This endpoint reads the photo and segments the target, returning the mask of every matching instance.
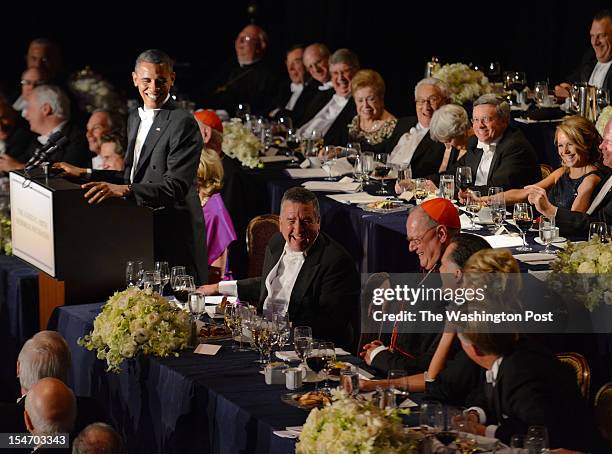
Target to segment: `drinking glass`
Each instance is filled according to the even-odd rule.
[[[359,377],[358,370],[356,366],[351,365],[351,366],[347,368],[340,371],[340,386],[349,396],[355,397],[359,392]]]
[[[415,187],[414,185],[414,195],[417,205],[421,204],[423,200],[427,197],[428,193],[426,183],[426,178],[418,178],[414,180]]]
[[[255,361],[263,366],[269,362],[269,355],[273,336],[272,329],[272,323],[264,317],[254,316],[250,320],[249,327],[256,350],[258,351],[260,355],[259,359]]]
[[[242,330],[242,325],[240,317],[238,313],[238,306],[234,304],[227,304],[224,309],[224,323],[227,329],[232,333],[232,337],[235,338],[238,334],[238,330]],[[232,346],[232,351],[237,351],[238,347],[235,343]],[[242,338],[241,334],[240,336],[239,344]]]
[[[419,424],[422,431],[433,432],[441,428],[442,426],[443,407],[439,402],[425,401],[420,404]]]
[[[355,158],[355,163],[353,167],[353,175],[354,179],[360,182],[363,182],[365,174],[364,173],[363,156],[362,154],[358,154]]]
[[[392,383],[393,380],[404,379],[407,375],[406,370],[392,369],[388,371],[387,380],[387,387],[392,390],[396,397],[396,403],[398,407],[403,399],[409,395],[407,383]]]
[[[143,290],[151,289],[155,293],[160,293],[161,285],[161,279],[159,271],[145,271],[143,274],[143,280],[142,278],[143,286]]]
[[[588,239],[589,241],[595,237],[597,237],[601,243],[606,243],[608,234],[606,222],[591,222],[589,228],[589,234]]]
[[[175,280],[174,285],[174,294],[177,300],[184,306],[187,302],[189,293],[194,292],[196,289],[193,276],[187,275],[178,275]]]
[[[188,296],[188,308],[191,314],[194,321],[199,320],[206,311],[205,308],[205,297],[202,293],[191,292]]]
[[[506,213],[506,208],[505,199],[502,191],[495,194],[491,194],[491,189],[502,189],[500,188],[489,188],[489,206],[491,210],[491,214],[492,220],[495,225],[494,227],[496,232],[502,225],[505,219]]]
[[[361,152],[361,145],[357,142],[349,142],[344,150],[347,160],[351,166],[355,169],[357,158]]]
[[[522,454],[526,451],[524,450],[525,446],[525,435],[513,435],[510,440],[510,444],[511,452],[513,454]]]
[[[440,196],[449,200],[453,200],[455,193],[455,177],[452,175],[440,175]]]
[[[318,391],[319,374],[325,366],[326,359],[325,354],[325,343],[317,340],[311,340],[311,347],[305,357],[307,366],[316,374],[314,381],[315,381],[315,391]]]
[[[163,295],[165,286],[169,284],[170,278],[170,271],[169,267],[168,262],[164,261],[155,261],[155,271],[159,272],[161,280],[161,285],[160,294]]]
[[[306,362],[306,358],[312,346],[313,339],[312,338],[312,328],[308,326],[298,326],[294,328],[293,333],[294,348],[296,353],[300,360],[302,367]]]
[[[282,116],[278,118],[279,133],[285,138],[286,138],[288,130],[292,130],[293,128],[293,123],[291,117],[287,116]]]
[[[138,260],[133,261],[128,261],[126,264],[126,284],[128,288],[133,286],[140,287],[142,283],[143,266],[143,262]]]
[[[324,360],[323,370],[325,375],[324,387],[322,388],[329,394],[331,394],[331,390],[328,383],[329,377],[329,372],[336,361],[335,345],[331,342],[320,342],[320,351]]]
[[[299,149],[300,145],[300,140],[296,130],[291,128],[287,130],[287,137],[286,142],[287,148],[294,152]]]
[[[393,165],[397,172],[397,177],[395,189],[396,193],[400,194],[413,188],[412,173],[410,164],[401,164],[399,165]]]
[[[367,182],[371,173],[373,172],[374,168],[374,152],[362,152],[360,155],[362,164],[363,180],[365,182]]]
[[[554,254],[557,252],[550,250],[550,245],[555,238],[556,233],[555,224],[555,219],[556,218],[542,215],[540,218],[539,229],[539,237],[542,242],[545,246],[543,253],[548,254]]]
[[[244,123],[246,123],[248,116],[251,112],[251,109],[249,104],[245,103],[239,103],[237,107],[236,113],[236,117],[240,119]]]
[[[532,248],[527,246],[526,240],[525,238],[526,230],[530,228],[533,218],[532,208],[530,204],[521,202],[514,205],[513,218],[522,236],[523,242],[523,246],[517,248],[517,251],[525,252],[532,251]]]
[[[276,334],[274,343],[278,348],[280,350],[288,344],[291,332],[290,322],[289,319],[288,314],[280,314],[276,313],[278,314],[273,314],[272,319],[273,323],[275,326],[275,334]]]
[[[535,425],[529,427],[527,433],[525,440],[526,447],[529,453],[538,453],[548,452],[549,444],[549,438],[547,429],[545,426]]]
[[[362,152],[361,145],[359,142],[353,142],[355,141],[351,142],[348,142],[346,146],[347,149],[354,150],[354,153],[352,152],[351,154],[359,154]]]
[[[456,181],[458,186],[461,191],[466,191],[473,182],[471,168],[468,166],[457,167],[456,174]]]
[[[541,106],[546,102],[548,95],[548,86],[546,81],[540,81],[535,83],[534,90],[534,98],[537,105]]]
[[[304,153],[306,157],[318,157],[319,151],[323,146],[323,136],[320,130],[314,129],[306,134],[302,134],[302,140],[304,144]]]
[[[323,148],[323,151],[321,156],[321,160],[323,167],[327,170],[328,176],[324,178],[324,180],[331,181],[335,181],[335,177],[332,177],[332,173],[333,167],[337,160],[338,150],[336,146],[328,145]]]
[[[467,193],[466,203],[465,208],[467,212],[471,214],[470,218],[471,222],[470,227],[467,227],[466,230],[479,230],[480,228],[475,225],[474,219],[477,215],[481,208],[481,195],[479,191],[475,191],[469,190]]]
[[[186,275],[186,270],[184,266],[175,266],[171,268],[170,279],[170,285],[172,289],[173,293],[174,292],[175,286],[175,281],[178,276],[182,275]]]
[[[380,190],[376,192],[377,194],[390,195],[386,187],[385,182],[390,171],[391,167],[387,161],[389,155],[386,153],[376,153],[374,156],[374,175],[381,179],[381,186]]]

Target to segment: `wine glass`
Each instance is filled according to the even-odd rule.
[[[287,130],[287,134],[286,145],[292,152],[294,152],[298,150],[300,146],[300,138],[295,129],[291,128]]]
[[[159,272],[161,280],[161,285],[160,294],[163,295],[165,286],[169,283],[170,279],[170,271],[169,267],[168,262],[164,261],[156,261],[154,266],[154,270]]]
[[[250,105],[246,103],[239,103],[237,107],[236,113],[236,117],[240,119],[245,124],[247,120],[249,115],[250,115],[251,111]]]
[[[126,264],[126,284],[128,288],[133,286],[140,287],[142,282],[143,266],[143,262],[138,260],[133,261],[128,261]]]
[[[305,360],[309,351],[312,347],[312,328],[308,326],[298,326],[294,328],[293,333],[294,348],[296,353],[300,360],[302,366],[305,365]]]
[[[473,182],[471,168],[468,166],[457,167],[456,174],[456,181],[458,186],[461,191],[466,191]]]
[[[280,134],[286,139],[287,131],[293,129],[293,123],[291,117],[287,116],[282,116],[277,119]]]
[[[479,230],[480,228],[476,226],[474,220],[481,208],[481,195],[479,191],[475,191],[469,190],[467,194],[465,210],[472,215],[470,217],[471,223],[470,227],[467,227],[466,230]]]
[[[205,297],[202,293],[192,292],[188,296],[188,303],[187,305],[190,312],[194,321],[199,320],[206,311],[205,308]]]
[[[318,375],[324,368],[326,359],[324,355],[325,355],[325,346],[323,342],[316,340],[311,340],[311,347],[306,356],[306,363],[309,368],[315,373],[315,391],[318,391]]]
[[[182,305],[184,307],[187,302],[189,293],[194,292],[196,289],[193,276],[187,275],[178,275],[175,280],[174,285],[174,294],[176,298]]]
[[[423,201],[428,195],[426,180],[425,178],[418,178],[414,180],[414,195],[417,205],[420,205]]]
[[[241,325],[240,321],[240,317],[238,313],[238,305],[232,304],[227,304],[224,309],[224,323],[227,329],[232,333],[232,337],[235,338],[238,330]],[[235,343],[232,346],[232,351],[237,351],[238,347]],[[241,341],[242,336],[240,336]]]
[[[173,291],[174,291],[176,278],[180,275],[185,275],[186,271],[185,266],[174,266],[171,268],[170,279],[170,285]]]
[[[422,432],[434,432],[441,427],[442,423],[443,408],[441,403],[433,401],[425,401],[420,404],[419,423]]]
[[[348,143],[345,149],[346,158],[350,165],[355,169],[356,161],[357,163],[357,158],[361,152],[361,147],[359,143],[356,142],[352,143]]]
[[[534,99],[538,106],[542,106],[545,102],[548,96],[548,85],[546,81],[537,81],[534,86]]]
[[[534,452],[538,453],[543,452],[547,452],[549,447],[549,438],[547,428],[544,426],[539,425],[529,426],[525,440],[526,447],[528,450],[528,452]]]
[[[323,389],[329,394],[331,394],[331,390],[328,383],[329,377],[329,372],[331,368],[336,361],[335,346],[333,342],[329,342],[320,342],[319,346],[322,357],[324,361],[323,366],[324,375],[325,379]]]
[[[158,271],[146,271],[143,273],[143,277],[142,281],[144,290],[151,289],[151,291],[155,293],[159,293],[161,288],[161,279],[160,275]]]
[[[506,215],[506,208],[505,199],[503,194],[503,190],[493,194],[491,190],[502,189],[493,187],[489,189],[489,206],[491,210],[491,217],[494,224],[495,231],[497,231],[502,225]]]
[[[398,397],[401,400],[408,396],[408,385],[404,380],[408,375],[405,370],[396,369],[392,369],[388,371],[387,380],[387,387],[392,390],[396,397],[396,402],[398,407],[401,402],[397,402]],[[398,383],[392,383],[397,380],[402,380]]]
[[[529,229],[532,223],[533,219],[532,207],[527,203],[522,202],[514,204],[513,218],[519,230],[522,235],[523,242],[523,246],[517,248],[518,251],[525,252],[532,251],[532,248],[528,247],[526,242],[525,235],[527,229]]]
[[[605,222],[591,222],[589,228],[589,234],[588,239],[589,241],[595,238],[598,238],[600,242],[605,243],[607,240],[608,233],[607,230],[607,226]]]
[[[328,145],[324,147],[320,157],[323,167],[327,170],[328,175],[323,179],[329,181],[335,181],[335,177],[332,177],[332,173],[333,167],[337,160],[338,151],[336,146]]]
[[[555,222],[555,218],[553,217],[543,215],[540,217],[539,230],[539,237],[541,241],[546,246],[542,253],[549,254],[555,254],[556,251],[550,250],[550,245],[554,240],[556,235]]]
[[[302,134],[302,141],[304,144],[304,153],[306,157],[318,157],[319,151],[323,146],[323,136],[320,129],[314,129],[309,132]]]
[[[387,190],[385,182],[389,173],[391,169],[390,165],[387,161],[389,155],[386,153],[376,153],[374,156],[374,175],[380,178],[381,182],[381,186],[380,190],[375,193],[383,195],[389,195],[389,191]]]

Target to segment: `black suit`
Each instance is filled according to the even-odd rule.
[[[556,224],[559,228],[562,235],[587,235],[589,227],[591,222],[603,221],[607,224],[612,223],[612,190],[609,190],[592,215],[588,215],[585,213],[573,211],[559,207],[555,216]],[[597,193],[593,193],[592,201],[597,195]],[[606,180],[602,180],[601,185],[605,184]],[[612,178],[611,174],[608,178]]]
[[[351,96],[344,107],[337,116],[324,136],[324,145],[346,145],[349,140],[349,126],[352,120],[357,113],[354,100]],[[315,117],[319,111],[325,107],[335,94],[335,90],[331,89],[322,91],[315,97],[306,110],[304,115],[303,124],[307,123]]]
[[[320,85],[315,79],[309,79],[304,84],[303,89],[291,110],[285,108],[292,95],[291,88],[291,83],[287,82],[283,84],[280,90],[276,104],[278,111],[275,115],[275,118],[285,115],[291,117],[294,127],[302,123],[302,119],[309,104],[319,92],[318,88]]]
[[[413,178],[422,178],[435,179],[438,174],[444,155],[445,149],[445,145],[432,139],[428,130],[417,146],[412,157],[410,164]],[[418,121],[417,117],[404,117],[399,119],[395,129],[388,141],[387,152],[391,153],[402,135],[409,132],[411,128],[416,126]]]
[[[157,113],[147,136],[139,157],[133,180],[132,191],[129,197],[139,205],[154,208],[154,259],[168,261],[170,267],[177,265],[186,265],[188,274],[193,275],[197,285],[207,281],[207,258],[204,220],[195,180],[203,143],[201,134],[193,117],[187,111],[177,108],[170,99]],[[135,143],[140,121],[138,111],[134,110],[129,115],[127,128],[128,132],[128,145],[124,172],[106,171],[93,171],[92,180],[100,179],[125,184],[129,183],[133,165]]]
[[[487,425],[491,424],[498,425],[495,436],[507,444],[513,434],[525,434],[529,426],[540,425],[547,427],[551,448],[561,448],[588,451],[599,448],[601,442],[590,411],[577,386],[575,376],[565,367],[545,347],[529,341],[521,341],[510,354],[504,356],[498,371],[495,383],[487,399],[484,381],[479,393],[469,404],[484,408],[487,418]]]
[[[488,175],[486,186],[475,186],[476,174],[483,153],[482,149],[476,148],[478,141],[475,136],[469,139],[466,152],[448,172],[454,175],[454,169],[459,166],[470,166],[472,173],[473,184],[472,189],[480,191],[483,195],[487,195],[487,188],[492,186],[501,187],[505,190],[522,188],[527,185],[536,183],[541,180],[541,173],[535,152],[521,131],[509,126],[505,131],[502,138],[498,141]]]
[[[18,161],[25,164],[31,154],[31,150],[41,145],[36,139],[36,135],[30,130],[29,125],[22,117],[18,117],[15,127],[5,142],[6,150],[6,154]]]
[[[53,152],[49,157],[52,162],[66,162],[75,166],[85,168],[90,168],[92,155],[89,149],[85,131],[72,121],[68,121],[61,129],[61,133],[68,138],[68,143]],[[37,140],[31,142],[29,148],[23,157],[23,162],[27,162],[37,149],[42,146]]]
[[[312,327],[314,337],[332,341],[346,348],[352,348],[351,318],[358,310],[358,301],[360,289],[360,280],[353,259],[342,247],[321,231],[315,242],[309,250],[292,290],[289,304],[288,313],[293,326],[305,325]],[[238,280],[238,298],[263,303],[267,295],[265,280],[272,269],[279,261],[285,245],[284,237],[279,233],[272,237],[267,247],[261,277]]]
[[[310,102],[305,106],[303,114],[299,122],[294,123],[298,127],[302,126],[313,118],[331,99],[335,93],[335,91],[332,87],[326,90],[320,90],[317,86],[317,90]]]
[[[567,81],[571,83],[575,82],[588,83],[591,76],[592,72],[596,65],[597,61],[593,49],[589,49],[585,54],[580,64],[572,73],[568,75]],[[608,70],[601,88],[607,89],[612,95],[612,65]]]

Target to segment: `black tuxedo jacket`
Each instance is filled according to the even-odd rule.
[[[572,371],[560,363],[555,356],[544,347],[536,343],[525,340],[519,343],[511,354],[505,355],[499,369],[495,385],[492,389],[491,398],[486,398],[484,380],[479,395],[468,405],[476,405],[484,409],[487,416],[487,424],[498,424],[495,436],[503,442],[508,443],[512,435],[526,433],[529,426],[540,425],[547,427],[551,448],[563,448],[584,451],[597,451],[602,443],[586,401],[582,398]]]
[[[304,87],[295,104],[292,110],[285,109],[285,107],[292,94],[290,88],[290,81],[285,82],[281,87],[276,105],[276,108],[279,109],[275,116],[275,118],[285,115],[291,117],[294,127],[301,124],[302,119],[309,104],[319,92],[318,88],[320,85],[315,79],[309,79],[304,83]]]
[[[5,142],[7,154],[21,163],[26,163],[33,152],[40,144],[36,139],[36,135],[30,130],[29,125],[21,116],[17,120],[15,127]]]
[[[351,95],[345,107],[341,110],[324,137],[324,144],[339,145],[343,146],[347,144],[349,140],[349,126],[352,120],[357,113],[354,100]],[[301,126],[309,121],[331,100],[335,93],[334,88],[328,90],[320,91],[306,109],[305,113],[303,117]]]
[[[92,154],[89,150],[89,146],[86,137],[86,132],[73,121],[69,121],[61,128],[61,132],[68,138],[68,143],[55,151],[50,155],[50,159],[54,162],[59,162],[63,161],[81,168],[91,168],[91,162]],[[36,139],[29,144],[31,145],[23,157],[24,163],[32,157],[38,148],[42,146]]]
[[[351,256],[338,244],[321,231],[317,239],[308,252],[291,293],[288,313],[293,326],[303,325],[312,327],[313,337],[333,341],[339,346],[351,348],[353,340],[351,321],[359,310],[358,303],[360,288],[360,279]],[[238,298],[263,303],[267,295],[265,283],[266,278],[281,256],[286,242],[280,232],[273,236],[266,249],[264,263],[261,277],[238,280]]]
[[[177,265],[186,265],[188,274],[193,275],[197,283],[205,283],[207,279],[207,258],[205,229],[202,209],[197,192],[196,175],[203,143],[199,129],[193,117],[187,111],[177,108],[170,99],[156,115],[141,151],[136,167],[130,196],[138,205],[150,207],[154,210],[154,259],[168,261],[170,267]],[[124,172],[106,171],[92,171],[92,180],[100,179],[125,184],[129,183],[133,165],[135,141],[140,123],[139,113],[135,110],[129,114],[127,129],[128,133],[128,144]]]
[[[536,154],[533,148],[521,131],[509,126],[498,143],[488,176],[486,186],[472,186],[472,189],[479,191],[483,194],[487,194],[487,188],[491,186],[501,187],[505,190],[522,188],[526,185],[532,184],[541,180],[541,173]],[[473,182],[475,182],[477,170],[483,153],[482,149],[476,148],[478,141],[475,136],[469,139],[466,152],[447,173],[454,174],[457,166],[470,166],[472,173]]]
[[[612,190],[609,190],[592,215],[588,215],[585,213],[573,211],[559,207],[555,216],[556,224],[559,228],[562,235],[587,235],[589,228],[591,222],[603,221],[609,224],[612,222]],[[597,192],[593,194],[592,200],[597,196]],[[602,180],[601,186],[608,180]],[[612,178],[610,174],[607,179]]]
[[[331,99],[335,93],[335,90],[332,88],[325,90],[319,90],[317,86],[316,92],[313,97],[309,103],[305,106],[303,114],[299,122],[293,122],[298,127],[302,126],[313,118]]]
[[[438,172],[444,156],[445,149],[445,145],[432,139],[428,131],[419,143],[414,153],[410,164],[413,178],[426,178],[434,180],[439,179]],[[409,132],[411,128],[416,126],[418,120],[416,116],[400,118],[393,133],[387,142],[387,152],[391,153],[393,149],[403,134]]]
[[[575,82],[588,83],[592,72],[597,62],[593,49],[589,49],[584,55],[580,64],[572,73],[568,75],[567,82]],[[602,88],[607,89],[612,95],[612,65],[608,70],[603,83]]]

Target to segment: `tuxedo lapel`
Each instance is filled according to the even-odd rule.
[[[263,302],[267,296],[267,288],[265,284],[269,274],[271,271],[279,261],[284,249],[285,242],[281,242],[281,246],[274,250],[270,250],[271,255],[271,259],[269,261],[267,260],[264,261],[264,265],[261,276],[262,281],[260,295],[260,300],[263,304]]]
[[[156,115],[152,125],[148,133],[142,148],[140,154],[134,174],[134,179],[136,182],[138,175],[142,169],[146,167],[146,163],[160,138],[168,125],[169,122],[170,110],[161,109]]]
[[[290,299],[289,312],[294,313],[297,305],[301,303],[320,267],[320,263],[322,252],[324,249],[323,239],[320,235],[315,244],[307,255],[293,287]]]
[[[475,147],[473,150],[472,159],[468,160],[466,158],[466,163],[468,164],[471,169],[473,181],[474,183],[476,179],[476,175],[478,168],[479,164],[483,154],[483,150]]]

